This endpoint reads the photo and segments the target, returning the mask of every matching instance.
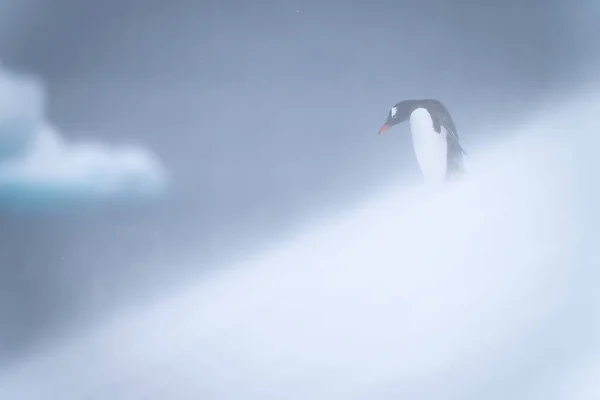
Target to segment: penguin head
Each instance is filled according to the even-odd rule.
[[[411,114],[418,106],[418,100],[406,100],[398,103],[393,106],[390,110],[387,117],[386,121],[380,129],[379,131],[379,135],[383,135],[389,128],[393,126],[401,123],[409,119]]]

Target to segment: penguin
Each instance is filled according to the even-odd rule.
[[[460,176],[464,174],[463,155],[467,155],[461,146],[456,127],[452,118],[446,107],[437,99],[423,99],[421,100],[405,100],[396,104],[390,109],[387,119],[379,131],[379,135],[383,135],[390,127],[409,120],[414,152],[423,177],[426,182],[444,182]]]

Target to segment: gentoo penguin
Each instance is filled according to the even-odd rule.
[[[457,130],[451,116],[446,108],[440,101],[433,99],[425,99],[421,100],[405,100],[394,105],[390,110],[386,121],[379,131],[379,135],[383,135],[390,127],[409,120],[414,151],[425,182],[443,182],[459,175],[463,172],[463,154],[466,154],[460,144]]]

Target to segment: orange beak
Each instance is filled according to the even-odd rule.
[[[386,124],[384,125],[383,125],[379,131],[379,133],[377,134],[381,135],[386,134],[384,133],[388,130],[389,126],[390,125]]]

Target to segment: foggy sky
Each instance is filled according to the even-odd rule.
[[[114,1],[83,3],[72,0],[13,0],[0,5],[0,59],[6,67],[40,76],[47,89],[49,116],[68,138],[97,137],[113,143],[142,143],[155,150],[173,174],[175,186],[167,202],[137,211],[106,209],[85,215],[14,215],[0,209],[0,327],[0,353],[15,353],[50,330],[89,318],[119,304],[123,297],[134,297],[207,266],[211,260],[238,256],[282,233],[307,215],[359,199],[400,171],[408,177],[416,173],[406,128],[400,128],[383,142],[375,134],[392,104],[405,98],[434,97],[443,101],[453,114],[468,153],[479,141],[478,132],[488,125],[508,128],[518,123],[539,100],[571,87],[595,56],[595,34],[579,19],[585,9],[570,11],[565,2],[536,0],[487,3],[473,1],[381,2],[219,2]]]

